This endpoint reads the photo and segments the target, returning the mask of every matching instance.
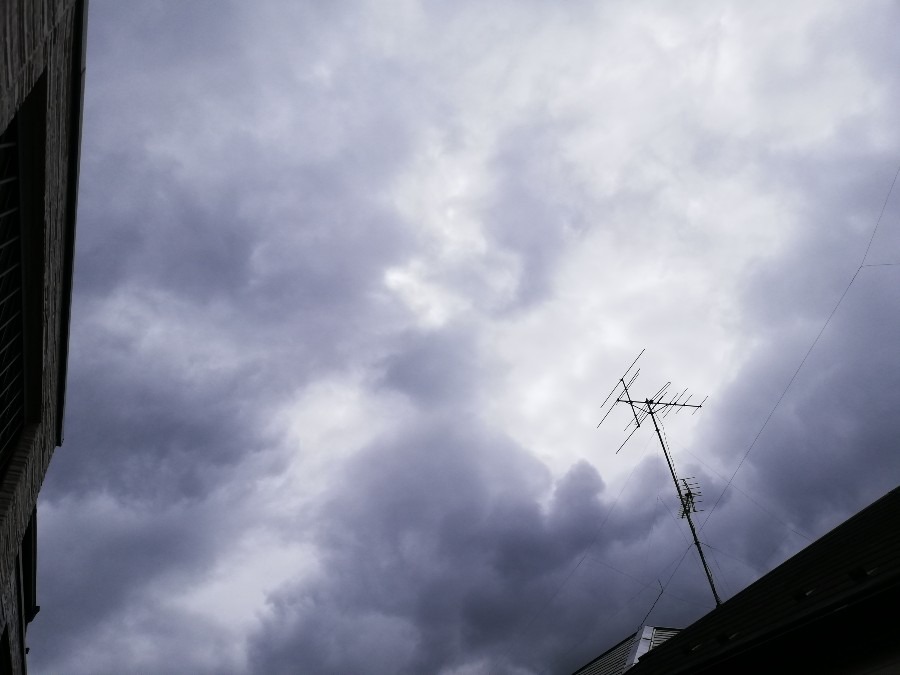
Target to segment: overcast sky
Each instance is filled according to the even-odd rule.
[[[708,509],[698,517],[720,593],[727,598],[900,482],[899,266],[900,260],[900,187],[891,195],[865,261],[864,254],[900,162],[899,4],[891,1],[597,2],[355,0],[270,2],[91,0],[66,440],[53,459],[39,502],[39,615],[29,630],[30,666],[36,674],[190,673],[522,675],[568,673],[637,629],[664,583],[669,582],[647,623],[683,627],[713,608],[712,597],[693,551],[682,560],[689,536],[654,435],[643,427],[617,455],[629,411],[617,410],[599,430],[602,400],[630,362],[645,347],[635,394],[648,397],[667,381],[710,398],[698,415],[667,416],[665,429],[680,475],[697,477]],[[755,438],[862,261],[864,266],[754,446]],[[709,511],[752,444],[752,449],[712,515]]]

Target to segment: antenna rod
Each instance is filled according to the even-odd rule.
[[[721,605],[721,600],[717,592],[711,572],[705,557],[694,525],[690,513],[691,509],[687,508],[683,494],[677,478],[675,470],[656,419],[652,401],[648,399],[645,401],[664,454],[680,500],[682,505],[693,536],[694,543],[700,556],[701,561],[713,594],[717,607]]]
[[[690,513],[696,510],[695,497],[701,493],[692,491],[695,486],[686,484],[683,492],[655,413],[661,412],[660,418],[665,417],[673,407],[678,413],[684,408],[692,408],[695,414],[704,405],[706,398],[698,404],[690,404],[692,394],[683,399],[687,392],[687,388],[665,401],[666,391],[672,382],[668,382],[651,397],[641,401],[632,398],[630,388],[634,383],[640,370],[639,368],[626,383],[626,378],[644,351],[642,350],[613,388],[600,409],[604,408],[621,385],[622,391],[610,404],[597,427],[606,419],[618,403],[627,403],[634,417],[625,428],[627,432],[633,423],[634,427],[615,453],[620,451],[645,421],[647,416],[651,417],[682,507],[683,517],[687,518],[699,556],[717,606],[722,605],[711,572]]]

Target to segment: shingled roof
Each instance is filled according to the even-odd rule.
[[[900,488],[895,488],[659,647],[645,654],[628,675],[665,675],[719,673],[778,672],[851,673],[895,673],[900,660],[900,641],[883,634],[888,620],[896,624],[900,598]]]

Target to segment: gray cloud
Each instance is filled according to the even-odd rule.
[[[513,251],[520,261],[516,306],[530,305],[539,301],[549,293],[553,273],[558,257],[566,243],[591,225],[587,212],[593,201],[578,175],[567,166],[558,147],[562,122],[552,123],[539,121],[517,129],[504,138],[496,154],[494,172],[498,179],[497,199],[485,208],[485,217],[497,246]]]
[[[546,509],[538,502],[550,479],[545,468],[516,446],[479,428],[475,419],[465,418],[425,423],[405,436],[367,450],[349,464],[338,487],[326,504],[318,525],[324,575],[277,592],[268,600],[274,612],[254,638],[251,659],[255,669],[267,672],[292,672],[300,662],[310,672],[334,672],[364,668],[374,656],[376,669],[395,672],[437,672],[458,662],[462,653],[472,662],[500,657],[526,623],[536,603],[549,597],[560,578],[593,537],[604,510],[602,480],[589,464],[576,465],[555,487]],[[509,657],[512,664],[547,649],[540,634],[532,635]],[[370,623],[380,647],[372,654],[364,642],[346,651],[342,646],[358,630],[369,632]]]

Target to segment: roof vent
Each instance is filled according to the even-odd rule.
[[[854,581],[859,583],[865,581],[878,573],[879,569],[877,566],[859,566],[849,571],[848,576]]]
[[[737,638],[741,634],[738,632],[732,632],[730,633],[723,633],[717,636],[717,641],[721,644],[725,644]]]
[[[800,602],[804,601],[814,594],[817,590],[814,586],[798,592],[793,595],[796,601]]]

